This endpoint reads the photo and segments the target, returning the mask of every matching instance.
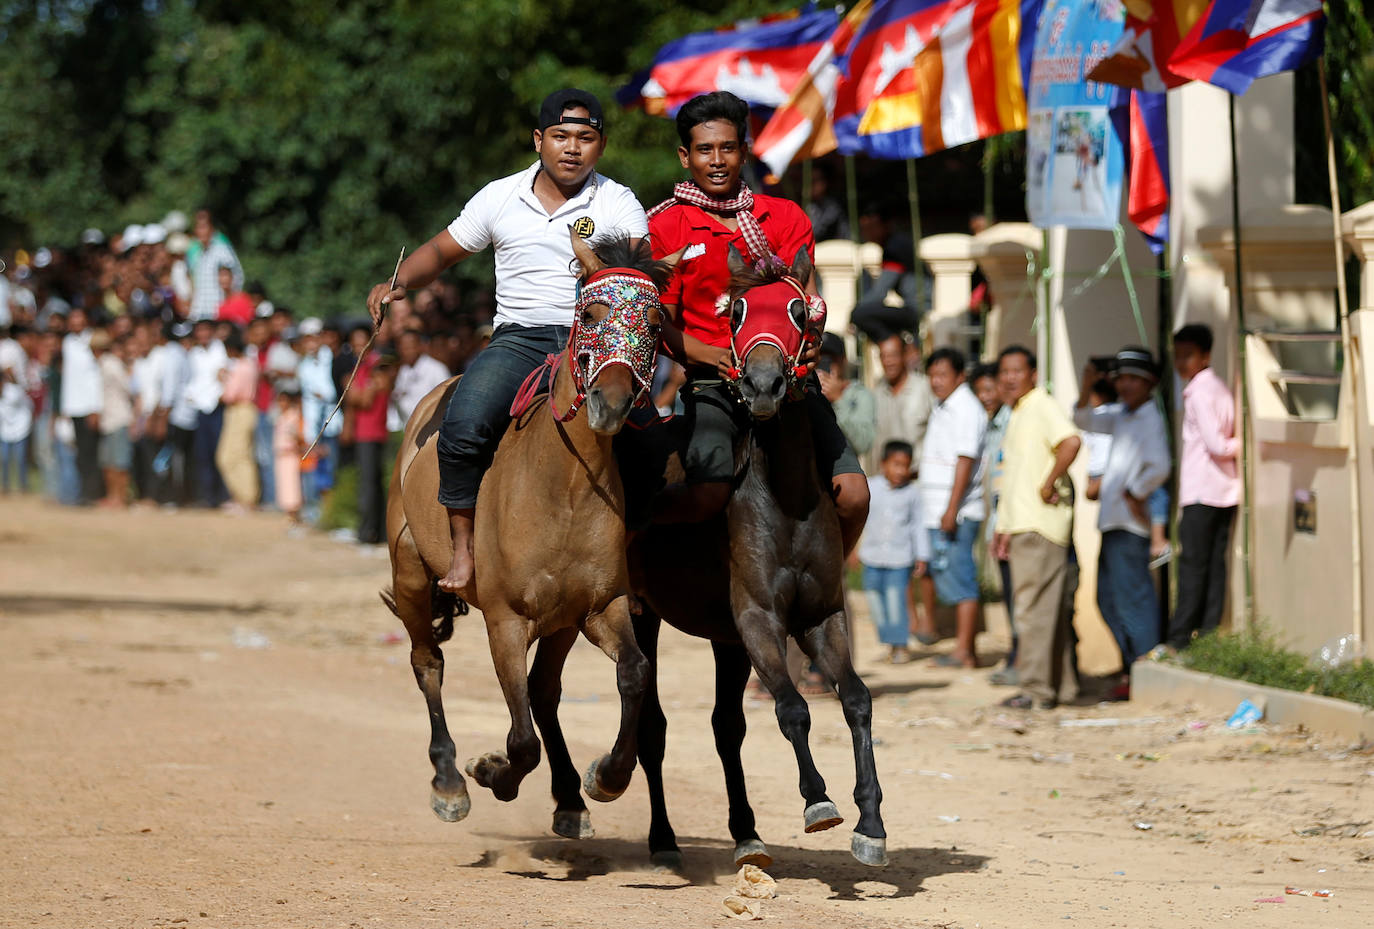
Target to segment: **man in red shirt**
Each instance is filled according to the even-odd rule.
[[[662,300],[670,324],[663,327],[665,347],[685,365],[688,377],[683,393],[691,435],[685,461],[686,483],[667,488],[658,506],[658,522],[701,521],[725,507],[733,478],[735,439],[749,424],[749,416],[736,401],[722,377],[731,366],[729,319],[717,315],[717,305],[729,282],[728,255],[731,245],[751,264],[772,253],[790,265],[799,251],[815,252],[811,221],[794,202],[752,192],[740,179],[748,155],[746,103],[726,91],[697,96],[679,109],[676,119],[680,139],[679,158],[692,180],[676,185],[673,198],[649,212],[649,231],[656,258],[684,250],[675,275]],[[866,478],[813,377],[808,379],[804,399],[811,416],[819,467],[830,474],[847,554],[856,543],[867,516],[869,496]],[[816,293],[814,276],[806,291]]]
[[[356,539],[362,544],[378,544],[385,541],[385,501],[382,482],[383,465],[388,434],[386,420],[389,402],[397,371],[395,360],[372,350],[360,365],[355,380],[355,389],[348,393],[347,402],[353,410],[355,460],[358,468],[358,502],[359,523]]]
[[[226,296],[218,309],[217,316],[218,320],[228,320],[240,327],[246,327],[254,318],[257,303],[244,290],[234,290],[234,280],[233,267],[225,263],[219,267],[219,283]]]

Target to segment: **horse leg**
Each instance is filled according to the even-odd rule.
[[[528,689],[526,662],[530,643],[527,622],[503,604],[486,612],[489,643],[494,666],[506,701],[511,720],[506,752],[493,752],[468,761],[465,771],[483,786],[488,787],[499,800],[508,801],[515,799],[522,779],[537,766],[540,755],[540,743],[533,726]]]
[[[651,809],[651,820],[648,839],[651,853],[651,862],[655,867],[678,870],[682,867],[682,855],[667,814],[662,772],[666,743],[667,721],[662,709],[657,684],[657,647],[662,620],[646,606],[642,613],[633,617],[633,625],[637,644],[649,665],[648,679],[640,712],[637,740],[638,759],[647,783]]]
[[[528,677],[528,685],[533,716],[546,750],[551,771],[552,791],[556,804],[552,828],[557,835],[574,839],[591,838],[594,834],[587,809],[580,792],[580,776],[571,758],[558,717],[558,708],[561,695],[561,675],[567,655],[575,642],[578,632],[575,627],[569,627],[539,641]]]
[[[458,822],[469,814],[470,804],[466,783],[456,766],[456,750],[446,724],[441,694],[444,665],[443,655],[436,641],[432,620],[431,587],[429,575],[422,565],[407,528],[397,540],[393,577],[392,600],[388,604],[404,623],[412,643],[410,660],[417,683],[426,701],[431,725],[431,736],[428,754],[436,772],[432,782],[431,807],[440,819],[449,822]]]
[[[628,607],[628,597],[623,595],[613,600],[603,612],[590,615],[583,628],[584,634],[617,664],[617,687],[621,697],[621,723],[615,744],[610,752],[593,763],[584,777],[583,786],[588,796],[600,802],[608,802],[617,798],[628,788],[636,760],[637,733],[641,708],[649,677],[649,664],[637,645]]]
[[[716,672],[715,704],[711,719],[717,752],[722,764],[729,805],[728,829],[736,843],[734,858],[736,868],[749,863],[765,869],[772,865],[772,859],[757,833],[754,813],[749,803],[740,753],[746,732],[746,720],[743,708],[743,699],[751,669],[748,652],[738,644],[712,642]]]
[[[840,610],[799,638],[799,643],[831,684],[838,684],[838,693],[847,725],[851,730],[856,769],[856,779],[853,797],[861,813],[851,840],[851,852],[859,862],[872,866],[887,865],[886,835],[880,812],[882,793],[876,773],[871,730],[872,704],[870,692],[853,669],[849,648],[845,614]]]
[[[796,689],[786,666],[786,646],[782,631],[772,614],[759,606],[751,604],[736,612],[736,626],[740,630],[751,661],[774,700],[776,714],[780,730],[793,746],[799,771],[799,787],[806,804],[804,812],[804,829],[808,833],[826,830],[844,822],[838,810],[826,794],[825,783],[814,763],[809,746],[810,715],[806,700]]]

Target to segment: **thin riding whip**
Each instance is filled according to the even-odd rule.
[[[383,303],[378,318],[374,323],[372,335],[358,356],[353,369],[335,406],[320,428],[314,440],[302,456],[301,460],[305,461],[321,439],[325,430],[341,407],[354,381],[363,361],[367,356],[380,330],[381,323],[385,316],[385,309],[388,304]],[[406,247],[402,246],[389,288],[388,293],[395,289],[396,282],[405,252]]]

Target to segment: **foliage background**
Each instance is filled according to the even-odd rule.
[[[365,288],[391,271],[399,244],[420,242],[445,225],[482,183],[528,165],[534,108],[546,92],[559,86],[584,86],[605,100],[664,43],[685,33],[796,5],[796,0],[698,0],[689,6],[634,0],[579,5],[570,0],[336,0],[0,0],[0,248],[73,243],[88,225],[110,231],[201,205],[210,206],[237,246],[251,277],[262,278],[276,303],[323,316],[355,311]],[[925,233],[962,230],[969,214],[990,204],[1001,218],[1022,219],[1023,142],[1011,136],[922,159],[918,165]],[[1346,205],[1374,197],[1371,34],[1361,1],[1331,0],[1330,67]],[[679,176],[672,123],[637,112],[608,111],[611,144],[600,168],[655,204]],[[1326,199],[1319,113],[1312,128],[1315,71],[1298,77],[1299,198]],[[861,163],[861,200],[906,197],[901,163]],[[489,277],[490,262],[465,262],[459,275]],[[785,190],[800,195],[795,175]]]

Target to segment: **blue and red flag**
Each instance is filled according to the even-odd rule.
[[[1119,87],[1115,90],[1110,112],[1114,127],[1126,150],[1128,167],[1127,200],[1127,215],[1146,237],[1153,252],[1159,255],[1168,239],[1169,204],[1171,192],[1168,157],[1168,128],[1166,94],[1162,92],[1148,92]]]
[[[1319,55],[1323,48],[1325,20],[1321,0],[1212,0],[1210,6],[1179,45],[1169,60],[1169,69],[1184,77],[1206,81],[1236,94],[1244,94],[1254,79],[1297,68]]]
[[[660,47],[650,67],[636,74],[632,82],[616,93],[616,100],[625,106],[642,105],[647,113],[672,117],[683,104],[697,95],[720,90],[732,92],[754,107],[772,109],[782,105],[807,73],[809,65],[840,23],[838,8],[819,10],[812,4],[795,12],[735,24],[725,29],[690,34]]]
[[[834,108],[834,127],[840,151],[893,159],[911,158],[1026,126],[1026,87],[1035,32],[1042,0],[876,0],[870,14],[856,31],[848,51],[839,64],[841,75]]]

